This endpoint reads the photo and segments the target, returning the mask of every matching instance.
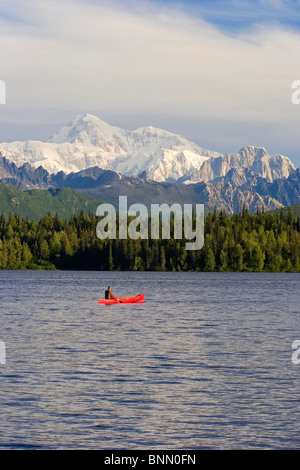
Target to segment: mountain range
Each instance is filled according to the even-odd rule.
[[[145,174],[154,181],[181,182],[207,182],[223,176],[232,168],[244,166],[271,182],[275,179],[288,176],[295,167],[288,157],[282,156],[271,157],[264,148],[249,146],[242,149],[236,154],[229,154],[223,155],[218,152],[205,149],[190,141],[180,136],[164,130],[151,127],[144,127],[133,131],[129,131],[109,125],[95,116],[87,114],[77,116],[69,125],[63,127],[46,142],[32,141],[0,143],[0,153],[18,165],[28,162],[36,168],[40,166],[52,173],[61,171],[65,173],[76,172],[95,166],[111,170],[126,176],[138,176]]]
[[[41,165],[51,173],[62,171],[66,173],[74,172],[97,166],[104,169],[109,169],[128,176],[137,176],[142,172],[146,170],[153,180],[160,181],[174,181],[187,174],[192,174],[200,168],[204,161],[209,158],[219,156],[221,153],[206,150],[182,137],[163,130],[150,127],[140,128],[134,131],[129,131],[109,125],[95,116],[89,114],[77,115],[72,122],[53,135],[47,142],[33,141],[0,143],[0,152],[10,160],[19,165],[28,162],[37,167]]]
[[[204,203],[207,210],[223,209],[228,213],[239,212],[244,205],[252,212],[263,207],[267,210],[273,210],[300,202],[299,171],[288,157],[282,155],[271,157],[263,147],[246,146],[235,154],[224,154],[205,149],[178,135],[152,127],[140,128],[134,131],[128,131],[112,126],[89,114],[78,116],[69,124],[56,133],[46,142],[35,141],[0,143],[0,183],[9,183],[23,190],[69,187],[81,193],[101,198],[116,205],[119,195],[127,195],[129,203],[139,202],[147,204],[156,203]]]
[[[264,178],[255,174],[252,170],[243,167],[230,169],[225,177],[219,178],[211,182],[203,182],[192,184],[183,184],[163,182],[157,182],[146,176],[144,178],[129,176],[125,176],[110,170],[105,170],[98,167],[90,168],[77,172],[67,174],[61,171],[55,174],[50,173],[41,167],[35,168],[27,162],[20,167],[0,155],[0,183],[13,185],[23,190],[55,188],[71,188],[80,193],[100,198],[115,205],[118,205],[118,196],[127,195],[129,204],[139,202],[148,205],[152,203],[203,203],[207,211],[215,209],[224,210],[229,214],[241,211],[244,205],[252,213],[258,208],[264,208],[269,211],[286,206],[296,204],[300,201],[300,169],[293,170],[288,178],[279,178],[271,182]]]

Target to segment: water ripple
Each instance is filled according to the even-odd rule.
[[[1,287],[6,293],[0,308],[1,322],[1,339],[6,345],[7,364],[0,365],[1,381],[0,398],[1,402],[0,449],[199,449],[262,448],[266,449],[299,448],[299,366],[291,364],[292,340],[300,339],[298,302],[299,274],[221,273],[169,273],[11,272],[0,272]],[[99,306],[96,301],[110,283],[118,295],[127,295],[134,290],[146,292],[146,304],[130,305]]]

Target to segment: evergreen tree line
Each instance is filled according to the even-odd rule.
[[[205,236],[203,249],[188,252],[185,248],[185,241],[172,238],[155,240],[150,239],[100,240],[96,234],[96,228],[99,218],[91,214],[85,216],[83,212],[73,216],[67,221],[49,213],[37,223],[11,213],[7,219],[1,214],[0,219],[0,269],[69,269],[92,270],[138,270],[173,271],[260,271],[283,272],[300,272],[300,225],[299,218],[289,212],[269,213],[261,211],[251,215],[245,208],[241,213],[229,216],[224,212],[212,212],[205,217]]]

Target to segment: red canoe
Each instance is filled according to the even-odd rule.
[[[125,297],[117,299],[118,300],[112,299],[99,299],[99,304],[108,304],[127,303],[132,303],[141,302],[144,300],[145,296],[145,293],[134,296],[126,297]]]

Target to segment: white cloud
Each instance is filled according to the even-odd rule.
[[[145,113],[156,114],[223,121],[272,123],[287,122],[293,126],[298,110],[291,106],[290,89],[292,81],[300,78],[300,70],[298,58],[300,46],[300,35],[294,31],[277,27],[256,27],[246,34],[227,35],[201,19],[189,15],[179,8],[156,6],[148,2],[101,2],[93,3],[77,1],[29,0],[25,7],[23,2],[16,0],[5,4],[4,15],[0,21],[0,45],[2,74],[1,78],[6,82],[10,105],[15,109],[68,109],[76,114],[80,110],[95,112],[101,117],[102,113],[137,114]]]

